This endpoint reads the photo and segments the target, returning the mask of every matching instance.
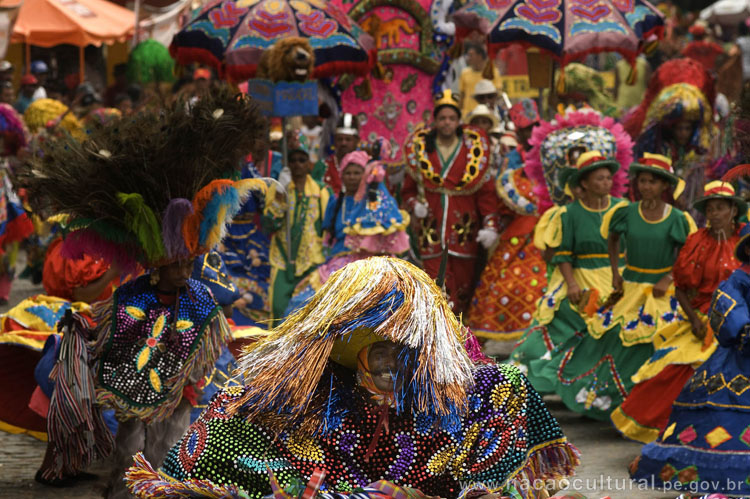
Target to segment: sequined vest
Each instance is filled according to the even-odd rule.
[[[187,291],[181,292],[175,306],[167,306],[160,301],[147,275],[117,289],[114,295],[111,316],[111,326],[99,360],[97,376],[99,387],[108,391],[134,407],[152,407],[161,404],[168,396],[174,382],[178,379],[185,361],[194,353],[209,325],[220,309],[215,303],[208,289],[198,281],[191,279],[187,280]]]

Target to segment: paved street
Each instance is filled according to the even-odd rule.
[[[631,483],[627,477],[626,465],[639,453],[640,445],[623,440],[611,426],[605,423],[582,418],[566,409],[558,399],[551,397],[546,399],[551,410],[563,427],[567,436],[581,450],[583,461],[575,480],[571,481],[571,487],[592,499],[609,496],[613,499],[651,499],[674,498],[678,493],[664,494],[651,490],[643,491],[628,489]],[[99,481],[86,483],[70,489],[49,489],[35,483],[33,477],[44,453],[45,444],[27,436],[6,434],[0,431],[0,498],[29,499],[85,499],[101,497],[105,485],[106,464],[101,464],[91,469],[101,477]],[[10,303],[16,303],[24,297],[41,291],[40,287],[34,287],[27,281],[15,281]],[[501,345],[494,345],[492,353],[501,355],[508,348]],[[8,307],[3,307],[0,312],[4,312]]]

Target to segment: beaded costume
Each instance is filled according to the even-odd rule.
[[[750,370],[750,358],[748,354],[748,324],[750,320],[748,297],[750,293],[750,267],[745,264],[720,285],[714,295],[709,314],[709,324],[716,334],[719,345],[711,357],[695,371],[674,402],[669,420],[657,440],[643,447],[641,455],[630,465],[631,478],[638,480],[647,480],[658,489],[677,482],[695,492],[723,492],[733,496],[750,494],[750,433],[748,429],[748,414],[750,410],[750,382],[747,375]],[[750,232],[750,227],[745,226],[738,248],[744,246]]]
[[[95,310],[95,341],[89,345],[89,325],[77,315],[65,321],[60,359],[50,375],[56,381],[47,419],[54,464],[42,474],[48,480],[74,473],[112,451],[112,440],[101,421],[101,405],[115,409],[119,422],[110,497],[126,495],[120,475],[128,458],[142,449],[154,460],[161,461],[171,435],[189,422],[190,403],[182,403],[184,390],[211,369],[231,336],[227,323],[208,288],[190,278],[165,295],[158,283],[162,268],[173,266],[174,273],[220,243],[225,234],[225,225],[253,191],[267,191],[263,179],[239,179],[238,164],[248,154],[263,155],[266,123],[250,100],[235,95],[224,87],[188,105],[179,101],[158,113],[140,113],[92,130],[86,141],[78,142],[69,138],[49,139],[42,144],[43,153],[31,157],[18,172],[18,178],[29,193],[29,203],[43,217],[65,212],[67,236],[60,247],[64,257],[75,258],[87,254],[106,263],[115,262],[125,273],[138,274],[140,269],[158,269],[120,286],[109,301],[99,303]],[[147,427],[153,433],[145,439]]]
[[[462,344],[465,333],[437,288],[424,272],[401,260],[375,257],[352,263],[334,274],[309,303],[240,360],[247,385],[220,393],[169,454],[162,469],[156,471],[140,455],[127,475],[131,489],[138,497],[183,497],[187,495],[214,494],[229,497],[261,497],[271,493],[271,480],[283,487],[325,473],[319,488],[321,492],[346,492],[384,478],[401,486],[419,489],[424,494],[460,498],[463,484],[485,484],[487,491],[521,487],[536,478],[543,479],[569,475],[578,461],[577,454],[526,379],[514,367],[471,363]],[[374,343],[387,340],[403,345],[398,363],[407,366],[411,382],[397,383],[389,403],[379,402],[355,380],[358,352]],[[525,490],[530,498],[539,491]]]
[[[477,336],[495,340],[514,340],[519,338],[530,324],[537,302],[546,285],[546,267],[541,251],[533,245],[533,228],[539,220],[532,192],[534,183],[524,175],[519,153],[513,150],[509,155],[508,167],[496,179],[496,190],[503,203],[501,214],[513,216],[513,219],[501,234],[498,244],[483,271],[468,312],[468,325]]]

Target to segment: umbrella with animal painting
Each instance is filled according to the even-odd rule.
[[[333,3],[321,0],[210,0],[185,27],[176,34],[169,49],[179,64],[201,63],[212,66],[222,75],[233,81],[240,81],[255,77],[261,63],[261,55],[278,41],[292,37],[306,38],[314,54],[307,54],[307,60],[314,59],[313,75],[298,74],[300,80],[348,73],[365,75],[374,65],[375,41]],[[293,51],[291,62],[300,73],[307,67],[302,49]]]
[[[643,49],[646,41],[652,37],[661,38],[664,27],[663,15],[647,0],[471,0],[468,4],[455,12],[453,18],[457,26],[459,36],[476,29],[487,36],[491,51],[514,43],[520,43],[528,47],[535,47],[549,54],[563,64],[582,59],[591,53],[606,52],[617,52],[631,62]]]

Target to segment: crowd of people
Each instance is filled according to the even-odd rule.
[[[747,23],[722,40],[700,21],[686,30],[668,20],[666,40],[646,57],[613,63],[615,89],[606,89],[598,71],[609,63],[603,55],[565,66],[541,97],[509,100],[502,87],[503,64],[493,67],[483,46],[467,42],[459,76],[436,93],[429,121],[402,140],[403,162],[392,164],[392,139],[364,136],[357,116],[345,109],[269,123],[251,98],[199,66],[169,92],[129,84],[124,66],[115,67],[113,85],[101,90],[86,82],[60,92],[45,61],[33,61],[13,94],[14,65],[0,61],[0,133],[3,138],[0,191],[0,300],[7,304],[21,251],[27,253],[22,276],[42,285],[45,292],[12,304],[0,323],[0,377],[10,389],[0,395],[0,429],[48,440],[48,448],[35,479],[48,487],[65,487],[94,477],[85,471],[93,461],[113,456],[107,497],[551,497],[579,463],[579,455],[541,399],[555,393],[572,412],[613,424],[624,437],[646,444],[629,468],[631,476],[664,488],[692,484],[698,493],[750,494],[748,327],[750,323],[750,229],[747,204],[750,151],[750,40]],[[515,342],[508,360],[490,359],[481,350],[487,341]],[[323,121],[334,120],[328,138]]]

